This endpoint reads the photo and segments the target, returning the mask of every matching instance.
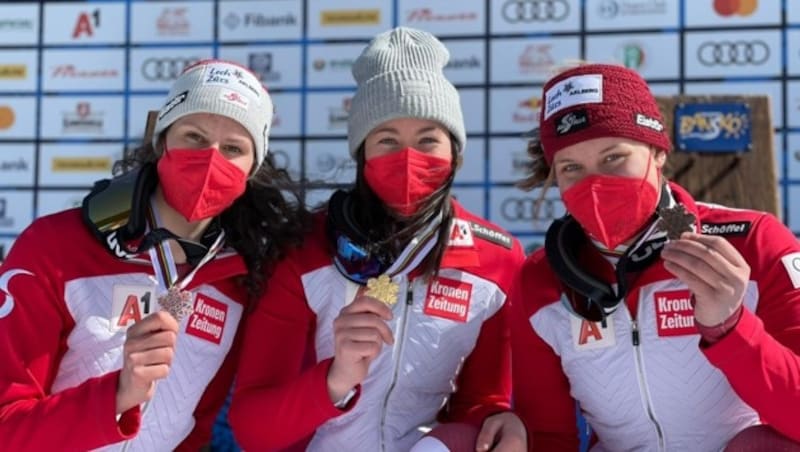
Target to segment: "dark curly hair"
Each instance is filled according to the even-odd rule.
[[[451,172],[443,185],[425,199],[419,210],[410,218],[403,221],[395,217],[369,186],[364,178],[365,148],[363,142],[356,152],[357,169],[354,193],[359,208],[355,209],[357,222],[366,233],[372,243],[383,248],[396,258],[408,242],[422,231],[440,211],[443,216],[438,231],[438,241],[436,245],[420,264],[423,276],[427,278],[434,277],[438,272],[445,251],[448,245],[449,235],[453,214],[450,191],[455,177],[456,170],[460,165],[461,159],[454,137],[450,136],[452,157]]]
[[[243,282],[251,301],[257,300],[263,292],[272,266],[284,256],[289,247],[297,247],[301,245],[304,235],[310,230],[311,218],[300,198],[298,184],[293,181],[285,170],[276,168],[269,153],[263,163],[255,173],[248,178],[245,193],[220,215],[221,225],[226,235],[226,243],[238,252],[243,258],[249,272]],[[157,161],[161,153],[152,144],[148,139],[141,147],[125,149],[122,159],[114,163],[112,171],[114,177],[138,169],[145,164]]]

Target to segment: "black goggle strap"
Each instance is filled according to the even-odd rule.
[[[213,259],[224,246],[225,235],[224,230],[220,230],[219,234],[214,242],[200,260],[186,276],[179,280],[177,268],[167,239],[173,238],[178,239],[170,232],[170,237],[160,240],[148,249],[156,280],[162,293],[173,287],[182,290],[189,284],[201,267]],[[148,223],[153,230],[146,235],[149,239],[152,233],[160,231],[167,231],[162,226],[156,210],[153,206],[152,197],[146,211]]]

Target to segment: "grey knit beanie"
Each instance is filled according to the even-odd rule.
[[[186,68],[173,84],[168,95],[167,101],[160,110],[157,118],[152,139],[154,148],[162,132],[173,123],[182,117],[196,113],[208,113],[221,115],[237,121],[249,132],[255,145],[255,160],[253,174],[263,162],[267,154],[269,130],[272,122],[273,104],[270,96],[257,77],[247,69],[235,63],[219,60],[204,60]]]
[[[449,52],[437,38],[428,32],[405,27],[399,27],[377,35],[356,60],[352,68],[352,72],[357,84],[357,90],[352,100],[349,113],[348,130],[349,149],[352,156],[372,130],[382,123],[396,118],[416,118],[436,121],[448,129],[455,137],[459,151],[464,150],[466,135],[459,95],[456,89],[444,76],[443,69],[449,59]]]

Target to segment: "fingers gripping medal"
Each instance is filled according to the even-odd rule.
[[[675,204],[674,206],[658,210],[660,228],[666,232],[669,240],[678,240],[683,232],[691,232],[696,219],[695,215],[688,212],[682,204]]]
[[[175,286],[171,286],[166,293],[158,298],[158,302],[162,310],[166,311],[174,317],[179,322],[193,311],[192,299],[193,297],[191,292],[182,290]]]
[[[370,278],[367,282],[367,290],[365,295],[376,299],[390,306],[394,305],[397,301],[399,286],[391,280],[390,276],[383,274],[376,278]]]

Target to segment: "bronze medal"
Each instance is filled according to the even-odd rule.
[[[682,233],[692,231],[692,225],[696,222],[696,216],[688,212],[682,204],[677,204],[672,207],[660,209],[658,210],[659,220],[659,227],[666,232],[669,240],[675,240],[679,239]]]

